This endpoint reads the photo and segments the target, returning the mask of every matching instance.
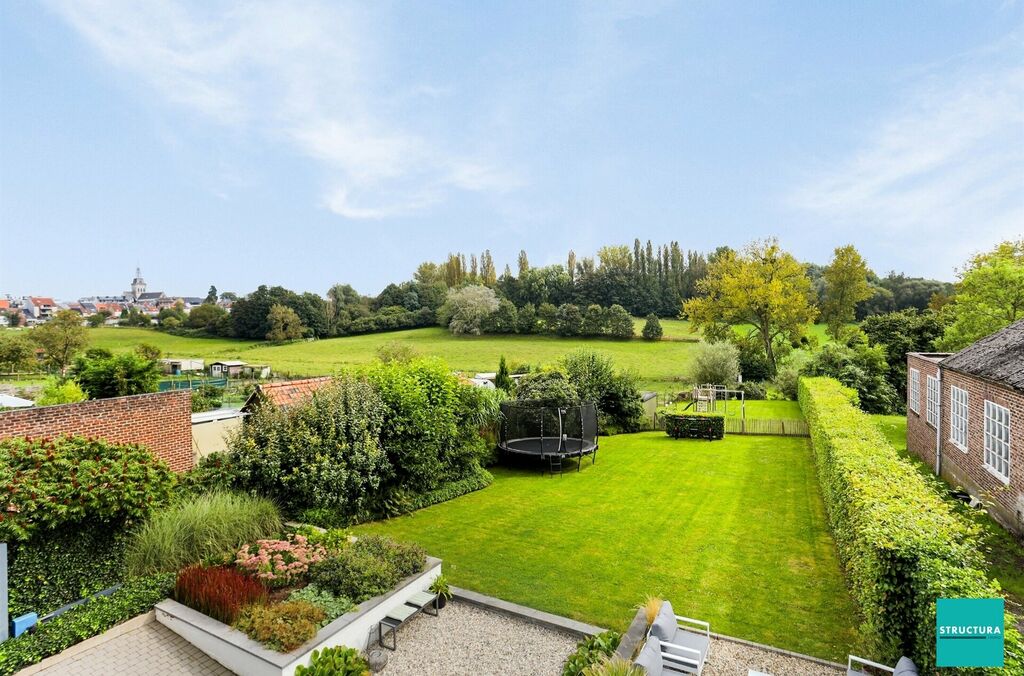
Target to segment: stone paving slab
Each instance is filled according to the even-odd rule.
[[[175,676],[231,676],[232,672],[223,667],[177,634],[155,621],[147,621],[127,631],[121,631],[115,637],[101,641],[85,650],[68,655],[61,654],[27,671],[33,675],[52,676],[72,674],[83,676],[136,676],[140,674]],[[110,632],[119,631],[116,627]]]

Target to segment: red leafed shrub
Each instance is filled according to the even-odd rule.
[[[178,575],[175,587],[175,600],[226,624],[232,624],[237,618],[242,609],[248,605],[267,602],[267,589],[260,581],[233,568],[192,566],[182,570]]]

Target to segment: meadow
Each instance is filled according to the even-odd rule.
[[[597,338],[567,338],[539,335],[454,336],[442,327],[435,327],[274,345],[262,342],[224,338],[201,338],[177,336],[146,328],[104,327],[89,330],[91,346],[105,348],[115,352],[132,350],[141,342],[159,347],[166,356],[203,358],[207,360],[238,359],[254,364],[269,364],[280,376],[311,376],[331,374],[346,366],[368,363],[377,357],[380,347],[388,344],[405,345],[422,355],[442,357],[453,369],[470,373],[495,371],[502,355],[511,365],[526,364],[534,366],[553,363],[569,352],[581,348],[592,349],[613,359],[617,367],[633,370],[639,375],[641,388],[661,393],[675,391],[699,339],[686,320],[662,320],[664,339],[656,342],[645,341],[638,337],[625,341]],[[809,332],[823,341],[823,327],[816,325]],[[643,320],[636,319],[637,332],[643,327]]]

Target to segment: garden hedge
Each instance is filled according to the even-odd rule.
[[[689,412],[687,413],[670,413],[664,415],[666,432],[671,437],[677,439],[681,438],[719,440],[724,438],[724,415],[716,413]]]
[[[957,513],[908,462],[902,460],[871,419],[855,406],[855,393],[831,378],[802,378],[799,385],[799,402],[809,425],[821,489],[831,528],[853,593],[863,614],[862,632],[875,656],[893,664],[902,655],[909,655],[925,671],[935,670],[935,602],[938,597],[977,598],[1002,596],[997,584],[987,579],[978,526]],[[1007,612],[1005,637],[1006,665],[1004,669],[949,670],[953,673],[1024,675],[1024,644],[1015,627],[1015,618]]]

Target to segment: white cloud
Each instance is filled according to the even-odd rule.
[[[394,86],[382,93],[379,69],[375,67],[372,16],[329,2],[248,3],[186,6],[166,0],[142,3],[101,0],[52,0],[53,8],[110,64],[139,78],[165,99],[229,129],[281,138],[322,167],[326,182],[324,205],[346,218],[378,218],[421,210],[441,201],[453,190],[484,192],[509,190],[522,182],[516,174],[475,157],[465,157],[399,120],[415,118],[417,98],[442,96],[443,90],[428,84],[412,84],[412,96],[394,97]]]
[[[920,72],[898,106],[871,125],[859,149],[833,166],[820,170],[789,196],[789,205],[815,214],[828,226],[847,230],[852,234],[884,236],[882,247],[902,247],[925,260],[938,258],[945,270],[964,259],[967,253],[1024,232],[1024,66],[1019,59],[1023,45],[1016,34],[1003,42]]]

